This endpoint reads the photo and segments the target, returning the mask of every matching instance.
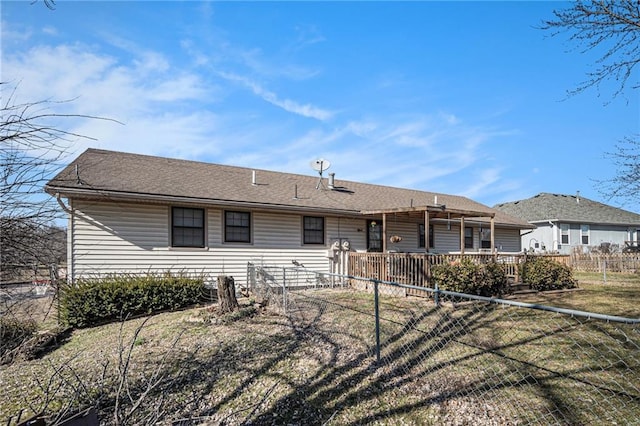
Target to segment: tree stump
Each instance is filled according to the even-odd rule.
[[[235,285],[233,277],[221,275],[217,277],[218,282],[218,286],[217,293],[218,291],[219,308],[221,313],[228,313],[233,312],[239,309],[239,305],[236,298],[235,289]]]

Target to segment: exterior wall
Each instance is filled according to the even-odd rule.
[[[522,246],[524,250],[532,248],[537,252],[547,251],[550,252],[556,251],[562,254],[570,254],[579,247],[586,252],[591,247],[598,247],[604,243],[609,243],[614,245],[618,245],[621,250],[625,245],[625,241],[629,241],[630,235],[630,230],[636,229],[633,227],[610,225],[589,224],[589,243],[585,245],[582,242],[581,224],[577,223],[573,223],[559,222],[553,226],[550,224],[536,224],[537,228],[532,232],[522,236]],[[561,244],[562,228],[563,224],[569,224],[569,244]],[[535,242],[539,242],[539,248],[535,248]]]
[[[239,284],[246,283],[246,262],[262,263],[292,267],[294,261],[316,271],[337,272],[333,257],[332,244],[342,245],[345,241],[349,241],[351,251],[366,251],[366,219],[325,216],[325,245],[304,245],[302,238],[302,214],[267,211],[251,211],[252,229],[252,243],[224,243],[223,224],[224,209],[205,207],[205,232],[206,240],[204,248],[177,248],[170,245],[170,224],[171,206],[165,205],[72,200],[73,213],[69,223],[70,260],[69,266],[72,279],[116,273],[156,273],[189,271],[203,274],[211,281],[215,281],[218,275],[232,275]],[[399,222],[387,220],[387,238],[398,234],[403,238],[398,244],[387,243],[387,249],[405,252],[425,252],[424,248],[418,248],[419,224],[415,222]],[[449,229],[445,223],[434,223],[435,252],[444,253],[460,251],[460,225],[452,223]],[[520,252],[519,230],[496,228],[495,242],[500,251]],[[478,227],[474,225],[474,248],[467,251],[477,251],[480,244]]]
[[[252,211],[253,242],[249,244],[233,243],[223,243],[222,222],[223,210],[206,208],[206,224],[207,248],[170,248],[170,206],[120,203],[88,202],[75,200],[72,233],[73,279],[116,273],[131,273],[195,271],[207,275],[212,282],[220,274],[231,275],[240,283],[246,282],[246,266],[248,261],[291,266],[294,260],[314,270],[330,271],[330,261],[327,254],[332,238],[343,238],[364,245],[364,238],[357,233],[357,227],[364,228],[365,222],[327,217],[325,224],[327,237],[325,245],[302,245],[302,215]]]
[[[521,252],[522,248],[520,234],[520,229],[500,228],[495,228],[495,241],[496,247],[499,252]]]
[[[536,224],[537,228],[529,232],[524,233],[521,237],[521,244],[523,251],[532,250],[536,252],[552,252],[557,250],[559,236],[556,234],[559,232],[558,228],[547,223],[543,224]]]

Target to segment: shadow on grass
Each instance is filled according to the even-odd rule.
[[[253,323],[240,321],[235,327],[247,327],[246,337],[212,346],[175,352],[168,362],[158,363],[148,359],[147,371],[158,375],[158,385],[149,388],[149,374],[131,380],[128,395],[145,395],[146,408],[130,418],[133,423],[172,419],[174,425],[203,424],[366,424],[378,421],[389,422],[400,419],[415,423],[457,422],[463,424],[502,423],[532,423],[591,424],[599,420],[628,420],[640,417],[640,398],[637,387],[618,383],[630,371],[637,371],[637,358],[606,364],[607,347],[622,343],[617,335],[611,335],[601,347],[598,343],[603,330],[567,317],[559,321],[550,315],[528,312],[511,316],[499,305],[476,303],[451,307],[435,307],[419,299],[411,306],[405,298],[401,307],[391,297],[381,304],[381,358],[377,363],[372,303],[360,300],[357,308],[353,310],[348,301],[310,294],[296,294],[296,310],[287,317],[280,317],[278,331],[270,333],[256,331]],[[102,400],[103,415],[108,416],[114,404],[113,398]],[[628,352],[621,349],[620,357],[638,352],[637,334]],[[560,349],[549,348],[553,344],[561,345]]]

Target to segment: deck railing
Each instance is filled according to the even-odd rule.
[[[519,264],[524,261],[524,255],[518,254],[488,254],[484,253],[466,254],[435,254],[413,253],[362,253],[352,252],[349,256],[349,275],[362,276],[405,284],[425,287],[430,285],[432,266],[457,262],[465,258],[479,264],[489,263],[494,261],[504,265],[505,271],[508,277],[515,282],[519,282]]]

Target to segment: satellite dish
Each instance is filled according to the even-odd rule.
[[[316,186],[316,189],[320,189],[319,188],[322,183],[323,171],[329,169],[331,163],[327,160],[321,158],[313,161],[312,160],[310,164],[313,169],[319,172],[320,177],[318,182]]]
[[[311,162],[311,167],[322,175],[322,171],[329,169],[331,164],[328,160],[320,158],[315,160]]]

